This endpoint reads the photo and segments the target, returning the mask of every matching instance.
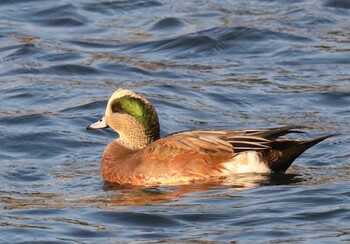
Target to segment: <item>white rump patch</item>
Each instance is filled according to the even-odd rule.
[[[257,152],[253,151],[248,151],[246,152],[240,153],[236,156],[230,161],[222,164],[227,171],[228,174],[233,173],[267,173],[271,172],[270,168],[262,161],[260,159]]]

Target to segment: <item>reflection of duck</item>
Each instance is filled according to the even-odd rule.
[[[249,173],[247,174],[235,174],[230,176],[205,179],[196,181],[196,184],[185,184],[173,186],[157,187],[131,186],[121,185],[105,182],[104,187],[106,194],[101,201],[111,206],[134,206],[157,205],[167,203],[175,205],[185,205],[202,204],[208,198],[212,199],[216,197],[221,199],[224,197],[236,197],[236,193],[238,198],[242,197],[237,191],[255,188],[260,186],[273,185],[285,185],[296,184],[305,181],[306,179],[296,174],[287,174],[281,173],[263,174]],[[181,201],[184,197],[185,201]]]
[[[281,136],[294,132],[293,129],[300,128],[296,126],[256,130],[221,130],[209,129],[178,132],[160,139],[160,132],[157,114],[151,103],[144,98],[136,94],[132,91],[119,89],[111,97],[108,102],[104,117],[99,121],[89,126],[88,129],[93,129],[111,127],[121,136],[106,147],[102,160],[102,176],[107,181],[121,184],[142,185],[150,185],[169,184],[220,176],[225,176],[237,173],[246,173],[250,172],[263,173],[274,171],[285,171],[297,157],[310,147],[329,137],[329,135],[308,140],[296,140],[280,139]]]

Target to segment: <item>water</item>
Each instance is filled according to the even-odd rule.
[[[350,4],[348,0],[270,1],[168,1],[26,0],[1,0],[0,5],[0,231],[1,243],[169,243],[228,243],[304,243],[350,242],[350,150],[350,27]],[[84,128],[102,116],[108,98],[114,90],[121,87],[133,89],[149,98],[157,109],[160,117],[162,135],[181,130],[201,127],[234,128],[257,128],[293,124],[310,125],[309,134],[295,136],[302,138],[333,133],[337,135],[315,146],[302,155],[285,174],[257,175],[244,175],[189,185],[147,188],[123,187],[104,183],[100,176],[99,162],[106,144],[117,136],[111,130],[88,132]]]

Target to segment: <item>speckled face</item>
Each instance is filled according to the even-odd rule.
[[[155,109],[149,101],[130,90],[120,89],[113,93],[108,102],[105,113],[105,120],[106,124],[118,133],[123,140],[128,140],[129,143],[134,137],[134,140],[141,141],[140,137],[143,137],[143,141],[146,143],[156,140],[160,138],[160,131],[157,113]]]
[[[152,111],[151,107],[146,104],[143,100],[137,97],[128,96],[124,96],[115,99],[112,101],[110,109],[111,109],[113,114],[119,113],[120,114],[127,114],[132,116],[133,117],[141,124],[146,128],[147,128],[150,123],[150,120],[152,116]]]

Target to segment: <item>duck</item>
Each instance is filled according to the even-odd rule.
[[[119,134],[119,138],[109,143],[105,149],[101,161],[101,175],[106,182],[115,183],[122,185],[149,186],[189,183],[204,179],[209,179],[215,177],[227,177],[232,175],[249,173],[266,174],[274,172],[284,172],[290,167],[294,160],[309,148],[333,135],[327,135],[306,140],[294,140],[282,137],[291,133],[302,133],[303,126],[288,126],[260,129],[239,130],[235,129],[201,129],[189,130],[172,133],[161,138],[160,133],[160,126],[156,109],[147,99],[131,90],[123,89],[118,89],[109,98],[104,115],[101,119],[86,128],[90,130],[110,128]]]

